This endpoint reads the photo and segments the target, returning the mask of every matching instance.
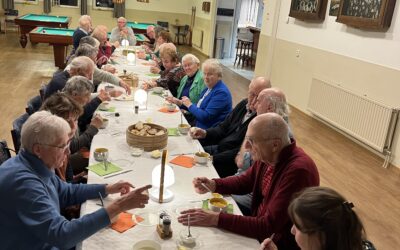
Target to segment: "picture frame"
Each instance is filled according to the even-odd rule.
[[[385,30],[390,27],[393,14],[395,6],[396,0],[341,0],[340,5],[339,12],[336,21],[347,25],[362,29],[379,30]]]
[[[290,9],[289,16],[305,21],[323,21],[325,18],[325,16],[327,5],[328,0],[292,0]]]

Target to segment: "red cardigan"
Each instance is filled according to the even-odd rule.
[[[279,157],[272,180],[271,187],[265,198],[262,194],[262,181],[268,165],[259,161],[255,162],[244,174],[220,179],[215,179],[216,183],[216,192],[223,194],[245,194],[253,192],[252,209],[252,216],[245,216],[222,213],[219,216],[219,220],[218,227],[249,237],[256,238],[261,241],[275,233],[274,241],[278,246],[278,248],[287,250],[294,249],[299,249],[290,230],[292,225],[287,210],[290,202],[294,194],[307,187],[319,185],[319,175],[315,164],[311,158],[300,148],[296,147],[296,143],[292,139],[292,143],[282,150]],[[260,205],[266,208],[260,210],[267,211],[262,214],[256,214]]]

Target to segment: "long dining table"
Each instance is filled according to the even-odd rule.
[[[203,150],[198,140],[194,140],[188,135],[179,135],[169,136],[167,145],[168,155],[167,164],[172,167],[175,175],[175,183],[169,188],[174,194],[173,200],[166,203],[159,203],[151,199],[144,209],[135,209],[128,211],[134,215],[142,217],[144,220],[123,233],[118,232],[109,227],[103,229],[81,243],[77,249],[131,249],[136,242],[143,240],[152,240],[157,242],[165,249],[177,249],[177,244],[180,232],[188,229],[177,221],[180,212],[190,208],[199,208],[203,207],[203,201],[211,197],[210,193],[200,195],[195,192],[192,182],[193,178],[203,176],[210,178],[219,178],[210,160],[206,165],[195,164],[191,169],[169,163],[170,160],[179,155],[193,156],[195,152]],[[128,181],[137,187],[152,183],[152,172],[154,167],[161,163],[161,159],[152,158],[150,152],[144,152],[140,157],[131,156],[131,149],[126,140],[126,131],[129,126],[139,121],[157,124],[167,128],[176,128],[181,122],[182,117],[180,111],[172,113],[165,113],[158,111],[163,107],[165,100],[163,96],[155,94],[151,89],[148,93],[147,108],[142,107],[136,115],[134,108],[134,101],[129,98],[115,98],[110,103],[111,107],[115,107],[114,112],[98,111],[103,117],[108,117],[109,123],[105,129],[101,129],[93,139],[91,147],[90,161],[89,165],[97,163],[94,159],[93,152],[95,148],[107,148],[109,152],[109,161],[122,168],[121,174],[109,177],[102,177],[89,170],[88,176],[88,183],[114,183],[120,180]],[[257,240],[242,236],[214,227],[191,227],[199,236],[195,249],[259,249],[260,245]],[[150,73],[150,67],[146,61],[138,59],[135,65],[129,65],[125,56],[122,56],[121,51],[117,50],[114,54],[112,61],[120,73],[125,70],[128,74],[133,72],[139,76],[139,85],[146,81],[158,77]],[[171,228],[173,232],[172,238],[165,240],[161,239],[155,230],[158,222],[158,216],[161,211],[167,212],[171,218]],[[81,205],[81,216],[100,209],[99,200],[90,200]],[[230,196],[225,197],[233,207],[233,214],[242,214],[234,201]],[[104,199],[105,203],[117,198],[118,194],[108,196]],[[101,89],[106,84],[102,84]]]

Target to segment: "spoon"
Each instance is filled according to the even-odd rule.
[[[183,124],[183,113],[181,111],[181,124]]]
[[[213,193],[213,191],[211,191],[211,189],[203,183],[200,184],[211,193]]]
[[[107,158],[104,152],[101,153],[104,167],[105,171],[109,170],[108,169],[107,162],[106,164],[107,159],[105,158]]]
[[[190,213],[188,216],[188,233],[187,237],[189,238],[193,238],[192,237],[190,230]]]

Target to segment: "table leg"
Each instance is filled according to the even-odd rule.
[[[24,48],[26,47],[27,42],[27,38],[26,34],[21,32],[20,41],[21,46]]]
[[[180,26],[177,26],[178,42],[178,45],[181,45],[180,40],[180,34],[179,36],[180,32]]]
[[[60,69],[64,69],[65,67],[66,50],[66,46],[64,45],[57,45],[53,44],[53,48],[54,56],[55,66],[59,67]]]

